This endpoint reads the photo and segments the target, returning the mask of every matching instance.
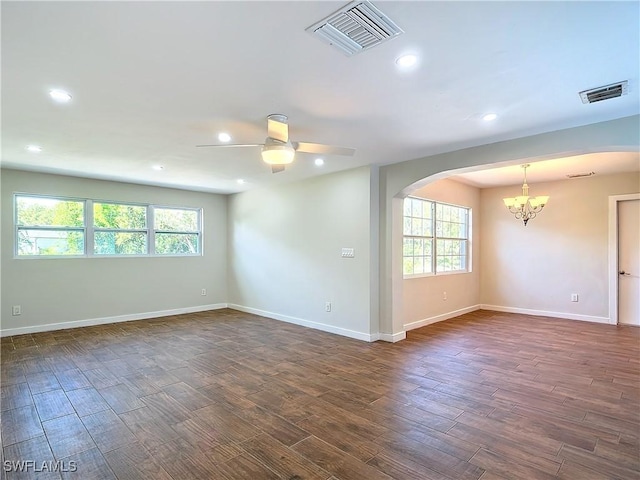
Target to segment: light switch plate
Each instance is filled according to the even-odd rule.
[[[342,248],[342,257],[345,258],[352,258],[355,256],[354,253],[354,249],[352,248]]]

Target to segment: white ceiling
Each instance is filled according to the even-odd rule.
[[[404,35],[349,58],[304,31],[348,2],[2,2],[2,165],[6,167],[226,193],[303,178],[368,164],[389,164],[450,150],[639,114],[638,78],[640,69],[639,6],[638,2],[373,2],[405,31]],[[266,135],[266,116],[272,112],[289,115],[291,139],[356,147],[355,157],[326,157],[324,167],[313,166],[314,155],[298,154],[295,163],[283,173],[273,174],[260,158],[259,149],[196,149],[195,144],[215,143],[218,131],[230,132],[234,143],[261,143]],[[629,79],[629,95],[590,105],[581,104],[578,91]],[[393,61],[407,51],[419,55],[419,64],[402,72]],[[52,88],[64,88],[74,96],[71,103],[54,104],[46,93]],[[485,112],[498,112],[498,119],[488,124],[480,119]],[[25,151],[26,144],[40,144],[44,151],[36,154]],[[156,163],[166,167],[161,173],[150,168]]]
[[[552,181],[567,180],[569,175],[579,175],[593,173],[593,177],[628,172],[640,172],[640,152],[607,152],[607,153],[587,154],[528,163],[527,176],[529,184]],[[508,185],[523,184],[523,164],[503,167],[491,168],[453,175],[451,178],[457,181],[481,188],[485,188]]]

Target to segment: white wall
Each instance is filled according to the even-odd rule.
[[[549,203],[537,217],[529,221],[526,227],[509,213],[502,202],[502,198],[515,196],[519,192],[520,186],[485,189],[481,190],[481,301],[490,308],[526,310],[530,313],[604,322],[608,322],[609,309],[608,236],[608,196],[640,192],[640,175],[631,173],[534,184],[530,185],[530,195],[550,195]],[[570,302],[572,293],[579,294],[579,302]]]
[[[55,175],[41,174],[3,169],[1,173],[1,228],[2,248],[1,257],[2,309],[1,324],[3,335],[50,329],[46,325],[70,322],[94,321],[98,319],[113,320],[135,317],[153,316],[159,312],[204,310],[226,301],[227,248],[226,243],[226,196]],[[17,192],[194,207],[202,207],[204,214],[204,256],[192,257],[173,257],[34,259],[14,259],[13,194]],[[22,305],[22,316],[11,316],[11,305]],[[203,288],[207,289],[207,296],[200,295]]]
[[[287,321],[370,341],[371,325],[377,323],[371,304],[371,278],[378,275],[372,269],[371,236],[378,232],[371,232],[370,208],[372,193],[371,177],[376,175],[368,166],[297,182],[233,195],[229,199],[228,255],[229,261],[229,302],[232,307]],[[355,258],[341,258],[342,247],[355,248]],[[332,312],[325,312],[325,302],[332,302]]]
[[[415,191],[410,195],[431,200],[454,204],[471,208],[472,224],[471,261],[471,273],[442,274],[404,279],[403,284],[403,321],[405,331],[456,316],[468,311],[477,309],[480,302],[480,246],[482,238],[480,227],[482,220],[479,189],[450,179],[444,179],[429,184]],[[444,300],[444,291],[448,297]]]

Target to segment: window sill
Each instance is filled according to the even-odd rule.
[[[452,271],[435,273],[419,274],[407,275],[403,275],[403,280],[408,280],[420,278],[431,277],[438,277],[451,275],[468,274],[473,272],[469,270],[462,270],[460,271]]]
[[[57,260],[62,259],[108,259],[151,258],[182,258],[203,257],[204,254],[199,253],[197,254],[185,254],[163,255],[29,255],[31,256],[25,255],[20,256],[14,255],[14,260],[34,260],[53,259]]]

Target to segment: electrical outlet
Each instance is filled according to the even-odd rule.
[[[17,316],[21,315],[21,306],[19,305],[14,305],[12,308],[12,314],[13,316]]]
[[[203,288],[201,291],[201,295],[204,296],[208,295],[207,294],[206,289]]]
[[[445,292],[447,291],[443,292],[443,300],[446,301],[447,299],[447,292]]]
[[[571,294],[571,301],[573,302],[577,302],[579,301],[579,297],[577,293],[573,293],[575,294]]]
[[[326,302],[325,305],[325,311],[327,312],[331,312],[332,307],[331,302]]]

